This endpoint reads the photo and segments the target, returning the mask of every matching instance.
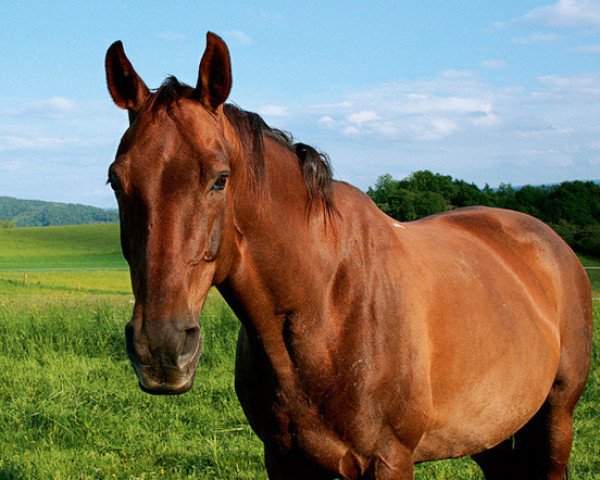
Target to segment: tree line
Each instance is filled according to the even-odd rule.
[[[511,209],[523,212],[536,217],[548,224],[577,252],[600,257],[600,185],[590,181],[568,181],[557,185],[513,187],[509,184],[502,184],[495,189],[487,185],[482,189],[472,183],[428,171],[418,171],[405,178],[398,181],[388,174],[379,177],[374,187],[369,187],[367,193],[382,211],[399,221],[411,221],[429,215],[461,207],[480,205]]]
[[[52,226],[97,223],[111,223],[118,222],[118,212],[79,204],[70,204],[32,200],[22,200],[9,197],[0,197],[0,228],[8,228],[16,226]]]

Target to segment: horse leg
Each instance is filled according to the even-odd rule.
[[[554,383],[544,404],[536,414],[515,436],[515,452],[520,473],[520,478],[551,480],[564,480],[567,475],[567,467],[572,445],[573,429],[573,411],[586,383],[590,357],[589,350],[590,340],[585,335],[590,332],[583,329],[576,329],[567,331],[563,338],[561,362]],[[570,323],[576,326],[578,322],[574,321]],[[584,348],[587,342],[588,348]]]
[[[567,465],[571,449],[573,421],[572,417],[573,405],[561,403],[551,394],[545,403],[529,422],[512,437],[492,448],[472,456],[473,460],[477,463],[484,473],[486,480],[563,480],[567,478]]]
[[[506,480],[515,478],[515,457],[513,449],[513,437],[510,438],[487,450],[471,456],[472,459],[476,462],[483,472],[486,480]]]
[[[311,464],[307,461],[302,459],[297,455],[291,454],[279,455],[269,450],[265,446],[264,456],[265,464],[269,480],[332,480],[336,477],[333,474],[326,472]]]
[[[359,477],[362,480],[414,480],[414,470],[413,451],[407,448],[399,442],[392,441],[387,444],[385,449],[380,452],[379,455],[375,455],[363,476]]]
[[[515,436],[515,452],[519,478],[547,480],[562,480],[566,479],[568,460],[571,452],[573,419],[572,414],[573,408],[569,405],[556,404],[550,397],[538,412]]]
[[[375,461],[360,479],[361,480],[414,480],[414,467],[411,459],[411,461],[400,468],[390,466],[380,461]]]

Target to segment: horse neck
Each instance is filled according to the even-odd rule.
[[[325,257],[332,250],[325,248],[325,243],[333,239],[333,228],[325,225],[325,216],[320,205],[309,211],[308,193],[296,155],[278,142],[265,138],[264,148],[265,176],[263,185],[259,188],[251,188],[249,178],[245,178],[246,185],[241,195],[239,185],[233,204],[233,212],[236,235],[237,262],[233,266],[227,279],[219,288],[239,316],[249,319],[296,312],[315,301],[315,291],[325,288],[333,259]]]

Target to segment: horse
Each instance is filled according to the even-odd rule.
[[[209,31],[195,88],[170,77],[156,90],[150,90],[132,66],[119,40],[108,49],[105,62],[108,90],[115,104],[129,113],[129,123],[108,174],[119,205],[121,249],[129,265],[135,302],[132,317],[125,327],[126,349],[142,391],[154,394],[181,394],[191,389],[201,350],[200,312],[210,288],[215,286],[240,320],[235,367],[235,390],[250,425],[263,443],[266,470],[270,480],[331,479],[413,480],[415,463],[471,455],[488,479],[564,479],[572,443],[573,411],[586,383],[590,361],[592,320],[590,281],[574,253],[552,229],[532,217],[513,211],[480,207],[458,209],[405,224],[388,217],[360,190],[333,178],[328,157],[308,145],[294,142],[290,135],[269,127],[259,116],[227,102],[232,82],[230,54],[224,40]]]

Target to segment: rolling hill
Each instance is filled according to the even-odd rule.
[[[118,212],[110,210],[106,210],[91,206],[34,200],[24,200],[0,196],[0,221],[17,226],[50,226],[73,225],[96,223],[113,223],[118,222]]]

